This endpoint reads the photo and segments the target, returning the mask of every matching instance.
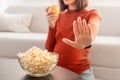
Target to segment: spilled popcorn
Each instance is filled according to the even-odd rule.
[[[43,50],[39,48],[35,47],[32,47],[32,48],[28,50],[24,53],[21,53],[21,52],[17,54],[17,55],[19,59],[20,64],[24,70],[26,70],[28,73],[33,74],[42,74],[48,72],[53,69],[56,65],[58,60],[58,55],[57,55],[53,53],[48,52],[47,50]]]

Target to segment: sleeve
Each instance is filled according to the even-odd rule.
[[[49,27],[49,30],[47,38],[45,45],[45,48],[49,51],[53,52],[54,46],[56,42],[55,36],[56,32],[56,28],[53,28]]]
[[[88,21],[88,24],[90,24],[92,28],[91,27],[93,34],[93,39],[95,39],[98,33],[101,20],[101,15],[99,11],[95,10],[91,10],[90,13]]]

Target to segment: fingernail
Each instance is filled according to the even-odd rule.
[[[63,42],[65,42],[65,39],[62,39]]]
[[[85,21],[85,19],[82,20]]]
[[[73,23],[73,25],[77,22],[74,20]]]
[[[79,20],[81,17],[78,17]]]
[[[61,40],[64,41],[64,38]]]
[[[74,24],[76,22],[74,19]]]

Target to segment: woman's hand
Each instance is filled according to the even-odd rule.
[[[63,38],[63,42],[64,42],[69,45],[75,48],[82,49],[88,46],[90,46],[93,40],[93,32],[90,24],[87,24],[85,20],[81,20],[81,19],[79,16],[76,22],[75,20],[73,23],[73,30],[75,37],[75,41],[72,41],[66,38]]]
[[[49,23],[49,27],[54,28],[57,20],[58,19],[58,15],[54,14],[54,11],[50,10],[49,11],[49,6],[46,10],[48,22]]]

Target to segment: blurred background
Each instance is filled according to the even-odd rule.
[[[0,57],[5,57],[14,58],[18,57],[15,55],[20,52],[24,52],[28,49],[34,46],[36,46],[40,48],[45,49],[45,47],[44,47],[47,36],[48,28],[48,23],[46,17],[46,13],[45,11],[47,7],[54,4],[58,4],[58,0],[0,0]],[[93,68],[95,76],[97,79],[95,80],[120,80],[120,63],[119,65],[120,57],[120,19],[120,0],[89,0],[89,3],[88,8],[91,9],[97,9],[101,14],[102,18],[98,35],[92,47],[90,55],[91,59],[93,63]],[[23,23],[29,22],[30,24],[27,23],[27,25]]]
[[[99,35],[110,36],[120,36],[120,24],[119,20],[120,16],[119,13],[120,15],[120,1],[118,0],[102,0],[104,1],[98,0],[89,0],[89,8],[92,9],[92,8],[95,9],[99,10],[102,16],[102,20],[100,28]],[[0,0],[0,11],[2,11],[8,7],[9,8],[11,6],[32,6],[30,7],[35,6],[33,7],[38,6],[43,6],[44,9],[41,8],[41,10],[43,10],[48,6],[54,4],[58,4],[58,0]],[[44,32],[48,32],[44,29],[42,29],[46,31]],[[44,25],[47,26],[47,24]]]

